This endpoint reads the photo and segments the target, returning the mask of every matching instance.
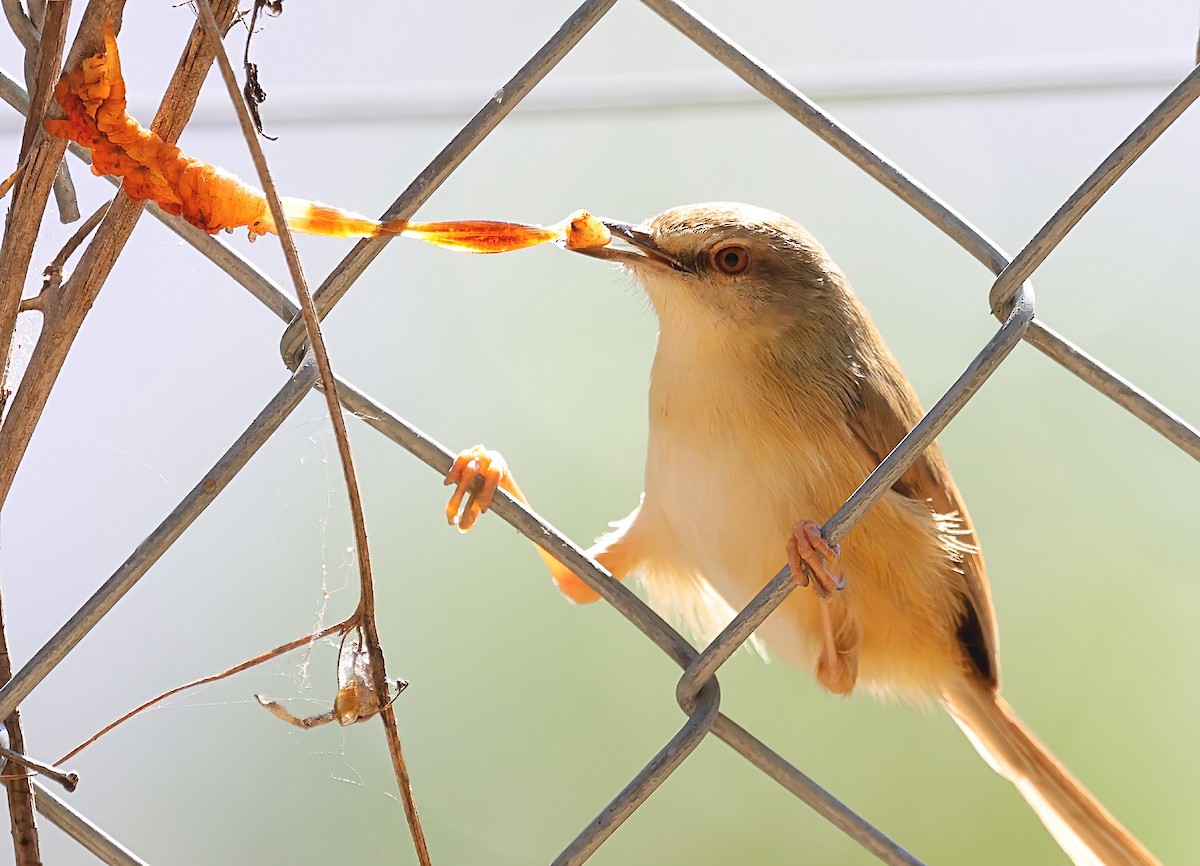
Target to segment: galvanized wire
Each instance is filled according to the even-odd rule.
[[[1095,170],[1027,244],[998,277],[990,293],[989,299],[994,312],[1002,310],[1017,289],[1050,254],[1058,244],[1100,198],[1149,147],[1200,95],[1200,65],[1197,65],[1166,97]]]
[[[712,728],[717,718],[720,701],[719,687],[715,679],[710,679],[698,695],[695,707],[686,724],[667,744],[553,862],[553,866],[576,866],[586,861],[615,830],[694,750]]]
[[[898,196],[999,277],[992,286],[990,304],[1004,323],[938,402],[825,524],[826,538],[836,543],[930,444],[1021,340],[1028,342],[1148,424],[1195,458],[1200,460],[1200,433],[1177,416],[1036,319],[1029,277],[1086,212],[1166,128],[1200,95],[1200,69],[1192,72],[1095,171],[1011,262],[1005,253],[957,212],[676,0],[643,0],[644,4]],[[685,670],[676,687],[677,698],[688,718],[684,726],[560,855],[556,864],[580,864],[681,764],[710,731],[882,861],[911,866],[920,862],[721,712],[717,670],[796,585],[785,567],[702,653],[698,651],[636,596],[534,512],[500,490],[492,508],[498,515],[559,559]],[[224,243],[159,212],[157,216],[289,324],[281,341],[281,354],[294,373],[240,438],[112,576],[0,692],[0,718],[14,709],[173,543],[277,429],[317,380],[305,351],[295,303],[271,280]],[[396,200],[383,219],[408,218],[515,106],[616,2],[612,0],[587,0],[501,90],[497,92]],[[344,380],[337,379],[343,407],[444,475],[454,453]],[[38,786],[38,808],[108,863],[141,863]],[[315,293],[319,311],[325,314],[344,295],[387,242],[372,240],[358,243]],[[0,74],[0,96],[20,108],[23,94],[11,77]]]
[[[229,449],[158,527],[143,541],[113,574],[13,677],[0,691],[0,708],[5,716],[12,712],[136,583],[212,502],[298,405],[314,384],[316,376],[314,364],[303,364]]]
[[[617,0],[587,0],[508,82],[495,92],[493,96],[417,177],[382,216],[381,222],[410,218],[417,210],[466,158],[612,7]],[[360,241],[314,293],[317,310],[322,317],[334,306],[388,242],[387,237]],[[296,320],[290,325],[281,342],[281,352],[292,364],[298,361],[303,331],[302,322]]]
[[[699,655],[683,637],[625,585],[617,581],[573,543],[532,510],[500,489],[490,509],[524,535],[559,559],[683,669],[688,668]],[[724,714],[719,714],[712,726],[712,732],[879,859],[893,866],[912,866],[921,862]],[[445,475],[456,456],[405,420],[340,378],[337,386],[345,408],[360,416],[363,421],[414,454],[438,473]],[[680,700],[682,709],[693,714],[695,698]],[[630,787],[649,796],[650,789],[633,788],[642,777],[640,773]],[[653,763],[643,773],[649,773]]]
[[[1009,259],[997,245],[953,209],[796,90],[676,0],[642,0],[647,5],[703,49],[877,181],[885,186],[998,276],[1009,265]],[[1045,354],[1122,406],[1200,461],[1200,433],[1130,383],[1118,382],[1099,365],[1077,351],[1071,351],[1056,333],[1035,323],[1026,334]],[[1149,126],[1154,138],[1183,111],[1182,99],[1194,100],[1195,70],[1138,130]],[[1128,165],[1121,153],[1126,147],[1140,156],[1143,137],[1136,131],[1093,175],[1108,179],[1105,185],[1095,185],[1095,193],[1106,191]],[[1098,198],[1075,195],[1046,228],[1073,217],[1071,227]],[[1046,255],[1061,238],[1046,234]],[[1114,162],[1119,168],[1114,175],[1105,166]],[[1005,286],[1016,286],[1010,277]],[[1004,315],[992,305],[998,316]]]
[[[109,866],[147,866],[146,862],[138,857],[60,798],[56,793],[33,779],[32,784],[35,790],[35,806],[38,812],[66,833],[83,847]]]

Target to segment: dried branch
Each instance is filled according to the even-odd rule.
[[[143,207],[119,194],[92,244],[86,251],[76,276],[63,287],[60,302],[43,309],[44,325],[29,366],[11,408],[0,425],[0,505],[4,500],[74,338]],[[27,165],[17,184],[0,252],[0,371],[6,372],[23,287],[48,198],[67,144],[39,132],[45,116],[58,110],[49,103],[50,84],[60,70],[68,3],[64,0],[47,7],[45,19],[47,37],[39,50],[38,70],[26,123]],[[155,122],[163,138],[177,138],[191,112],[205,72],[212,58],[197,27]],[[14,776],[6,784],[17,866],[38,866],[40,859],[30,784],[26,773],[10,761],[5,763]],[[95,47],[102,20],[119,20],[124,0],[91,0],[67,62],[77,63]],[[17,709],[5,721],[12,750],[26,752]],[[13,676],[0,620],[0,683],[7,683]],[[237,0],[223,0],[220,11],[227,27],[232,20]],[[0,392],[0,413],[8,396]]]
[[[37,27],[26,14],[18,0],[3,0],[3,9],[10,27],[27,51],[36,51],[40,35]]]
[[[26,84],[30,88],[31,102],[23,131],[20,154],[22,159],[27,155],[36,136],[40,133],[42,121],[50,104],[53,83],[57,78],[61,57],[65,42],[70,2],[66,0],[52,4],[46,23],[51,27],[50,32],[43,32],[31,54],[36,58],[35,77]]]
[[[129,237],[145,205],[118,193],[71,278],[63,284],[61,298],[45,321],[27,370],[0,430],[0,505],[7,496],[17,469],[76,334]],[[214,57],[198,24],[194,29],[151,128],[168,142],[176,141],[191,115],[202,81]],[[11,333],[37,228],[25,237],[26,227],[13,217],[0,254],[0,333]],[[93,0],[85,11],[80,33],[66,63],[73,69],[83,56],[98,48],[101,25],[105,18],[116,20],[123,7],[123,0]],[[51,172],[39,160],[39,150],[51,155],[56,166],[67,143],[48,137],[35,150],[17,195],[25,199],[29,181],[42,182],[38,218],[45,206]],[[237,0],[215,0],[221,28],[228,28],[236,11]],[[20,234],[20,265],[10,271],[4,256],[10,245],[9,233]],[[13,293],[11,322],[6,322],[8,291]],[[22,203],[15,198],[11,214],[16,215]],[[61,116],[54,106],[51,113]]]
[[[10,21],[17,24],[18,35],[26,47],[26,76],[32,90],[20,151],[20,164],[26,168],[17,176],[13,204],[0,255],[0,380],[7,378],[11,348],[24,280],[31,258],[33,245],[50,190],[61,170],[62,150],[58,148],[56,157],[32,166],[31,148],[34,141],[46,138],[40,127],[49,105],[51,85],[60,67],[70,6],[69,0],[61,0],[47,9],[41,35],[17,4],[5,2],[5,11]],[[40,866],[41,861],[32,790],[27,767],[11,754],[7,754],[3,769],[16,866]],[[14,709],[4,723],[8,746],[19,755],[26,751],[19,710]],[[0,684],[7,683],[13,677],[0,601]],[[29,196],[22,196],[24,183],[36,179],[39,187]],[[0,389],[0,415],[7,400],[7,393]],[[9,245],[9,232],[16,234],[15,244]]]
[[[14,849],[14,866],[41,866],[40,849],[34,814],[33,796],[28,773],[19,764],[7,759],[0,767],[0,773],[4,775]],[[26,752],[26,746],[20,722],[20,712],[15,708],[3,722],[7,735],[7,746],[14,751],[22,754]],[[10,655],[7,646],[3,604],[0,600],[0,684],[9,682],[13,674]]]
[[[59,70],[58,65],[65,42],[70,0],[57,0],[47,8],[43,21],[39,25],[40,35],[34,49],[26,48],[27,67],[32,66],[35,74],[27,83],[33,94],[32,110],[28,112],[20,152],[23,160],[41,130],[41,122],[49,106],[52,87]],[[52,185],[61,222],[68,223],[79,220],[80,214],[73,184],[65,162],[60,162]]]
[[[30,136],[30,129],[37,129],[47,113],[49,91],[47,87],[39,111],[39,93],[32,94],[23,137],[22,161],[27,166],[16,184],[0,251],[0,377],[7,377],[10,352],[22,291],[48,198],[65,151],[65,143],[45,136]],[[38,68],[51,70],[51,78],[59,70],[64,39],[50,38],[41,54]],[[32,32],[32,38],[23,26],[18,33],[28,49],[37,47],[38,34],[17,4],[6,2],[5,9],[10,21],[24,21]],[[84,56],[82,34],[76,40],[72,55]],[[0,391],[0,416],[4,411],[7,395]],[[0,487],[0,505],[7,491]],[[84,25],[89,21],[90,6],[84,17]],[[65,9],[58,28],[65,26]],[[19,17],[11,10],[16,5]]]
[[[369,654],[375,690],[379,695],[387,694],[386,664],[380,643],[375,618],[375,599],[365,520],[345,422],[332,369],[320,330],[318,316],[283,208],[249,112],[242,98],[233,68],[225,52],[209,0],[199,0],[200,18],[209,37],[277,227],[282,247],[301,307],[301,311],[320,377],[337,443],[350,505],[360,577],[360,599],[353,618],[362,631],[364,647]],[[394,712],[389,703],[380,712],[397,781],[417,856],[422,866],[430,866],[430,859],[403,754]]]
[[[349,631],[343,634],[338,659],[338,690],[331,709],[325,713],[303,718],[296,716],[278,702],[256,694],[259,704],[285,723],[304,729],[309,729],[336,721],[343,727],[369,720],[380,712],[386,700],[389,704],[408,686],[407,680],[396,680],[396,694],[380,694],[375,687],[375,679],[369,651],[364,645],[360,629],[354,628],[355,638],[351,643]]]
[[[54,766],[44,763],[0,745],[0,755],[9,761],[36,773],[59,784],[68,792],[73,792],[77,787],[80,780],[77,773],[61,770]],[[13,777],[5,775],[0,778],[7,782]]]
[[[274,18],[282,14],[282,2],[275,4],[268,4],[261,0],[254,0],[247,31],[243,57],[243,65],[246,81],[242,91],[248,109],[257,132],[269,140],[278,140],[275,136],[267,135],[264,131],[259,106],[266,100],[267,96],[259,81],[257,64],[250,61],[249,56],[251,42],[254,36],[260,10],[265,7]]]

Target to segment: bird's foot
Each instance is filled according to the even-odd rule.
[[[470,530],[479,516],[489,508],[497,488],[508,484],[511,477],[506,461],[498,452],[477,445],[460,453],[447,474],[444,484],[457,486],[446,508],[447,521],[464,533]]]
[[[815,594],[822,600],[829,599],[834,591],[844,588],[845,583],[841,575],[835,575],[829,570],[840,555],[840,545],[829,545],[822,535],[821,526],[813,520],[799,520],[794,526],[786,544],[787,560],[794,580],[802,587],[812,584]]]
[[[817,681],[826,689],[837,694],[848,694],[853,690],[857,677],[857,636],[845,633],[846,628],[835,628],[831,599],[835,591],[843,589],[846,581],[832,571],[840,555],[840,546],[828,544],[823,536],[821,526],[813,520],[800,520],[794,526],[786,546],[788,563],[794,579],[801,586],[811,586],[818,599],[822,646],[816,672]]]

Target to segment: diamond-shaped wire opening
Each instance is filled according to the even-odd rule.
[[[1184,422],[1032,318],[1032,294],[1024,282],[1079,219],[1167,127],[1200,95],[1200,67],[1193,71],[1076,192],[1013,261],[959,215],[680,4],[671,0],[643,0],[644,4],[918,211],[997,275],[991,300],[1006,322],[964,374],[827,525],[833,532],[844,532],[934,438],[1022,337],[1199,459],[1200,436]],[[685,670],[677,694],[689,717],[683,728],[555,862],[580,863],[679,765],[710,730],[886,863],[919,862],[720,712],[715,671],[789,592],[787,574],[778,575],[711,645],[700,654],[631,592],[598,569],[579,548],[511,498],[501,494],[493,509],[522,533],[546,547],[599,592]],[[169,547],[279,427],[315,383],[315,369],[304,357],[295,306],[281,289],[218,240],[202,235],[173,218],[155,214],[216,262],[282,318],[293,320],[280,346],[294,374],[238,440],[87,604],[0,692],[0,717],[8,714]],[[408,218],[616,1],[587,0],[504,88],[505,100],[489,102],[416,179],[385,214],[385,219]],[[443,474],[454,456],[403,419],[340,379],[344,407]],[[383,241],[363,241],[327,277],[317,295],[320,309],[327,313],[382,249]],[[66,826],[78,819],[52,808],[48,817]]]

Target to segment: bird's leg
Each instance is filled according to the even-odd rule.
[[[503,457],[497,452],[477,445],[460,453],[445,478],[445,485],[457,485],[446,508],[447,521],[464,533],[470,530],[479,516],[489,508],[497,488],[503,489],[527,507],[529,502],[516,483]],[[597,600],[600,596],[568,568],[538,545],[538,551],[550,572],[560,592],[573,602],[586,603]],[[594,557],[617,578],[623,578],[628,569],[628,556],[620,543],[594,553]]]
[[[817,669],[817,679],[826,689],[839,694],[847,694],[853,689],[857,674],[857,635],[845,633],[856,631],[847,624],[841,629],[835,628],[831,600],[833,592],[844,588],[844,580],[829,570],[840,554],[840,547],[829,545],[822,535],[820,525],[811,520],[800,520],[794,526],[786,547],[788,563],[794,579],[801,586],[812,586],[817,596],[823,646]]]
[[[854,688],[857,677],[857,650],[860,634],[853,622],[844,617],[840,623],[835,626],[833,605],[837,602],[820,600],[818,604],[824,644],[817,666],[816,678],[823,687],[836,694],[849,694]]]

